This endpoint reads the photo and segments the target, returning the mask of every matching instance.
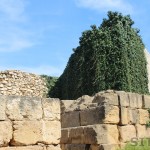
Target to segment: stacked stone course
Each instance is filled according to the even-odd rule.
[[[120,147],[122,147],[133,138],[150,138],[150,129],[146,127],[146,123],[149,119],[149,114],[147,109],[150,108],[150,96],[146,95],[141,95],[133,93],[128,93],[121,91],[114,91],[108,90],[108,91],[97,93],[94,97],[84,96],[74,101],[69,101],[61,100],[61,106],[62,111],[61,118],[62,133],[61,138],[62,150],[115,150]]]
[[[35,96],[42,97],[46,95],[48,90],[47,91],[46,82],[45,83],[44,79],[37,75],[29,73],[22,72],[17,70],[9,70],[5,71],[1,71],[0,74],[0,95],[11,95],[28,96]]]
[[[32,97],[8,96],[0,96],[0,146],[0,150],[60,150],[60,144],[59,146],[61,134],[60,111],[60,101],[59,99],[43,98]]]

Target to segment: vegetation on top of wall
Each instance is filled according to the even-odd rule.
[[[124,16],[120,13],[116,12],[108,12],[108,19],[103,19],[102,23],[99,27],[92,25],[90,30],[84,31],[81,36],[79,41],[79,45],[77,48],[73,49],[74,53],[72,54],[64,71],[56,83],[56,84],[52,90],[51,95],[53,97],[58,97],[61,99],[75,99],[85,94],[92,95],[99,91],[110,89],[127,91],[141,93],[148,93],[148,81],[146,65],[147,64],[144,52],[144,45],[141,38],[139,34],[139,30],[132,27],[134,23],[129,15]]]
[[[54,77],[46,75],[41,75],[41,77],[45,79],[46,83],[46,85],[48,89],[47,97],[49,97],[51,95],[51,91],[53,87],[54,87],[56,82],[57,82],[58,78],[59,77]]]

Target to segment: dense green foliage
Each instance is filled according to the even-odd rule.
[[[97,28],[95,25],[91,26],[91,29],[84,32],[80,38],[79,42],[79,46],[75,49],[69,60],[65,70],[58,80],[55,87],[53,88],[52,97],[58,97],[62,99],[74,99],[79,97],[85,94],[92,95],[99,91],[110,89],[128,91],[140,93],[148,93],[148,82],[146,64],[146,60],[144,52],[144,45],[141,38],[138,33],[139,31],[131,26],[134,24],[134,23],[129,16],[124,16],[120,13],[114,12],[108,12],[108,19],[104,19],[101,25]]]
[[[59,77],[55,77],[44,75],[42,75],[40,76],[46,80],[46,84],[48,89],[47,97],[49,97],[50,94],[51,96],[51,91],[53,87],[54,87],[56,82],[57,82],[58,78]]]

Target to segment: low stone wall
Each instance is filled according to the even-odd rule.
[[[42,97],[46,95],[47,94],[47,90],[46,83],[40,76],[34,74],[28,73],[23,72],[15,70],[8,70],[6,71],[1,71],[0,74],[0,95],[12,95],[29,96],[35,96]]]
[[[60,150],[60,146],[59,146],[61,134],[60,112],[60,100],[58,99],[43,99],[35,97],[31,97],[9,96],[0,96],[0,150]]]
[[[133,93],[128,93],[116,91],[107,91],[103,92],[97,93],[94,97],[84,96],[74,101],[72,100],[68,101],[62,100],[61,105],[62,113],[61,118],[62,134],[61,138],[62,150],[115,150],[119,147],[122,147],[129,141],[133,138],[135,138],[134,140],[141,138],[150,138],[150,129],[146,127],[146,123],[149,119],[149,114],[147,109],[150,108],[150,96],[145,95],[141,95]]]

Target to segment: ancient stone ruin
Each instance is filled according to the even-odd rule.
[[[127,143],[133,139],[146,138],[150,138],[150,128],[146,128],[146,123],[149,119],[150,97],[149,95],[140,95],[140,94],[118,91],[109,90],[97,93],[92,97],[85,95],[75,100],[62,100],[50,98],[43,98],[41,94],[34,94],[33,90],[30,97],[27,92],[19,95],[17,92],[11,95],[11,94],[15,87],[9,89],[9,94],[2,88],[0,88],[1,95],[0,96],[0,150],[117,150],[117,148],[124,147]],[[4,86],[9,83],[14,84],[9,79],[5,77],[6,82],[2,84]],[[19,81],[18,77],[15,78]],[[31,82],[28,82],[29,85]]]

